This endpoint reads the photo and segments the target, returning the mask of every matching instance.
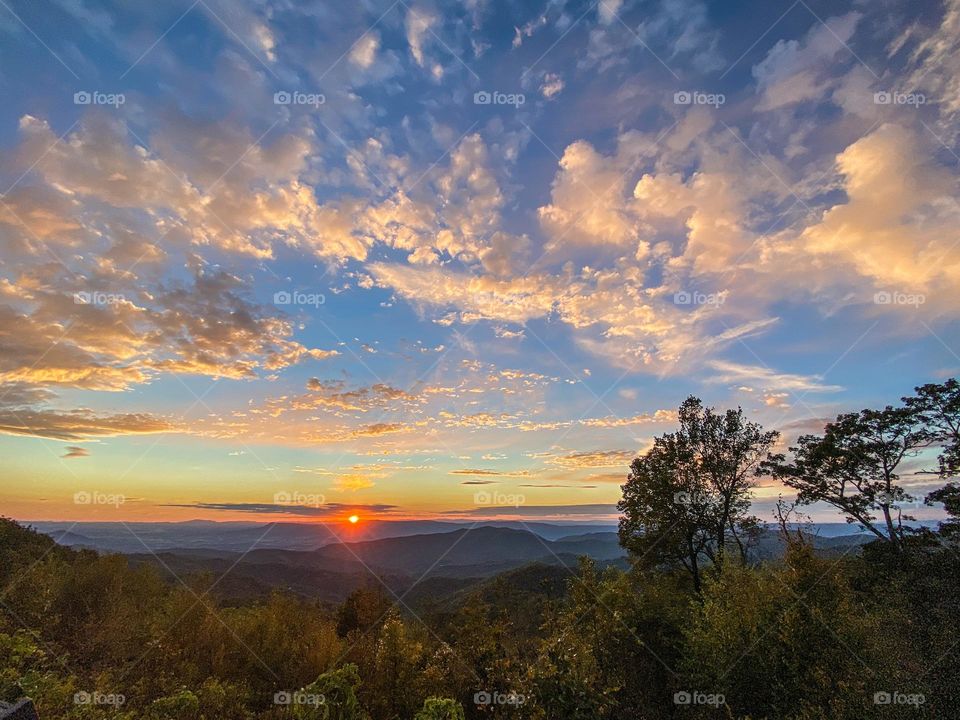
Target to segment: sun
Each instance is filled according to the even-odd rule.
[[[352,515],[348,517],[348,521],[352,524],[354,524],[358,523],[359,519],[360,519],[358,515]]]

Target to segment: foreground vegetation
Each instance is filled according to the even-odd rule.
[[[327,607],[278,592],[262,603],[231,604],[216,595],[216,578],[194,577],[171,583],[150,566],[130,567],[124,558],[70,550],[8,519],[0,522],[0,700],[31,695],[44,720],[83,718],[210,720],[310,718],[391,720],[498,717],[539,719],[792,718],[960,718],[960,553],[957,546],[960,488],[949,480],[959,469],[960,390],[951,382],[921,388],[900,406],[840,416],[821,436],[807,436],[787,453],[776,453],[778,437],[745,420],[741,412],[716,413],[690,398],[681,408],[679,431],[659,438],[653,449],[635,461],[623,490],[621,541],[632,553],[633,569],[600,568],[585,559],[560,593],[546,570],[531,569],[495,579],[450,607],[411,608],[375,588],[356,591],[341,607]],[[757,473],[776,476],[798,490],[800,503],[829,502],[877,538],[860,552],[819,557],[793,522],[797,508],[779,506],[785,557],[759,563],[749,550],[761,524],[750,512],[749,488]],[[912,500],[896,472],[902,461],[932,457],[944,486],[930,495],[952,515],[937,533],[913,529],[902,507]]]

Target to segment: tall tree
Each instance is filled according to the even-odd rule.
[[[821,502],[834,506],[846,515],[848,522],[855,522],[898,550],[902,549],[905,532],[902,521],[914,519],[901,513],[900,504],[913,499],[899,482],[898,468],[905,459],[915,456],[933,441],[922,414],[910,407],[896,408],[889,406],[882,410],[867,410],[839,415],[835,421],[827,424],[823,436],[807,435],[799,437],[796,446],[790,447],[790,460],[783,454],[773,454],[761,465],[763,470],[798,491],[798,502],[803,505]]]
[[[651,565],[666,561],[680,562],[692,576],[695,588],[699,593],[704,565],[722,566],[727,549],[733,547],[745,559],[747,542],[758,526],[758,520],[749,514],[751,489],[755,472],[780,435],[775,431],[764,431],[760,425],[746,420],[741,409],[717,413],[692,395],[679,408],[679,429],[655,439],[653,448],[633,462],[618,508],[622,513],[619,528],[621,545]]]
[[[960,383],[954,377],[941,384],[927,384],[915,388],[916,395],[902,398],[907,407],[915,411],[921,418],[931,435],[931,440],[941,446],[941,453],[939,459],[939,473],[943,478],[960,474]]]

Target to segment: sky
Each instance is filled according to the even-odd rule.
[[[960,204],[959,200],[960,2],[705,2],[701,0],[360,0],[356,2],[4,0],[0,4],[0,368],[0,513],[33,520],[325,520],[355,514],[368,518],[593,520],[611,518],[631,459],[675,426],[676,407],[691,393],[718,408],[741,406],[750,418],[783,433],[783,446],[842,412],[895,403],[916,385],[960,375]],[[782,488],[762,478],[755,494],[762,517]],[[929,481],[907,475],[905,483],[921,492]]]

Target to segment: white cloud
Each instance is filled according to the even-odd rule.
[[[349,58],[351,62],[361,68],[366,69],[372,66],[376,59],[377,53],[380,46],[380,36],[374,31],[370,31],[357,40],[349,54]]]
[[[408,9],[405,20],[406,36],[412,55],[419,66],[424,67],[425,63],[423,48],[423,43],[427,34],[438,21],[437,16],[427,9],[415,6]]]

